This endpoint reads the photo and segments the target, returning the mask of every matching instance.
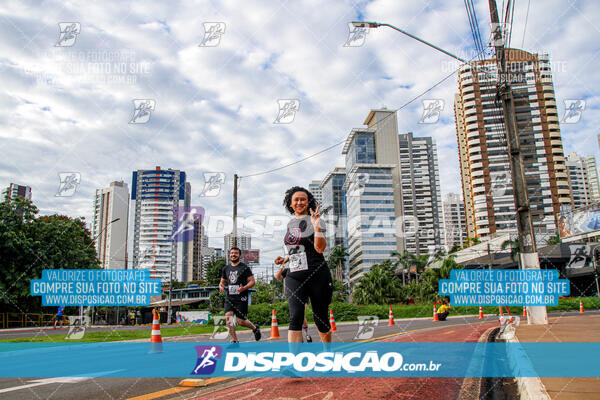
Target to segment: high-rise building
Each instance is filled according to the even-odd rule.
[[[516,232],[514,198],[502,108],[497,99],[497,61],[493,58],[475,62],[477,71],[470,65],[461,66],[459,73],[459,91],[455,103],[456,123],[468,235],[471,236],[470,221],[474,221],[474,236],[482,238]],[[517,128],[523,162],[534,229],[546,235],[555,233],[561,204],[571,203],[570,190],[562,143],[549,59],[547,55],[532,54],[518,49],[507,49],[507,69],[510,73],[514,98]]]
[[[583,157],[583,164],[586,171],[587,181],[590,199],[590,203],[595,203],[600,202],[600,183],[599,179],[597,166],[595,158],[593,155]]]
[[[463,209],[465,208],[465,204],[470,205],[473,203],[473,189],[470,177],[470,165],[468,155],[468,147],[458,145],[459,157],[459,162],[464,203],[463,204]],[[466,134],[463,116],[463,106],[459,94],[455,94],[455,100],[454,107],[458,144],[467,143]],[[475,217],[474,213],[465,211],[465,220],[466,236],[472,238],[476,237],[475,222]],[[472,206],[468,209],[472,212]]]
[[[443,205],[444,231],[445,245],[447,252],[455,246],[462,246],[466,238],[466,228],[465,219],[464,204],[459,195],[454,193],[448,193],[444,198]]]
[[[109,188],[97,189],[95,193],[93,219],[91,223],[91,234],[94,241],[101,267],[109,269],[127,269],[127,239],[129,204],[129,192],[127,184],[122,181],[115,181],[110,183]]]
[[[251,244],[251,237],[250,235],[238,232],[236,239],[236,243],[238,248],[239,248],[243,251],[252,249]],[[225,257],[226,261],[229,262],[229,250],[233,245],[233,235],[234,234],[230,233],[224,236],[224,245],[223,250]]]
[[[436,145],[431,137],[414,137],[412,132],[399,135],[401,196],[403,213],[405,223],[414,224],[416,228],[414,234],[402,235],[405,249],[417,255],[430,254],[442,247],[443,224],[441,195]]]
[[[308,190],[313,194],[318,205],[322,203],[321,182],[322,181],[314,180],[309,184]]]
[[[9,199],[11,199],[15,196],[20,196],[27,200],[32,201],[31,191],[31,187],[27,186],[20,185],[13,183],[9,183],[11,184],[2,191],[2,198],[0,201],[3,201],[7,194]]]
[[[346,198],[346,192],[343,187],[346,179],[346,173],[344,168],[336,168],[332,171],[321,181],[322,202],[320,212],[321,218],[325,223],[326,231],[327,247],[324,254],[326,259],[335,247],[342,247],[347,248],[347,221]],[[337,280],[344,281],[348,278],[347,261],[340,271],[335,270]]]
[[[191,246],[189,246],[191,253],[190,257],[192,268],[192,280],[201,280],[205,277],[202,270],[202,246],[204,242],[204,230],[201,218],[195,218],[193,224],[194,222],[194,237]]]
[[[584,166],[582,157],[581,157],[575,153],[571,153],[567,158],[566,165],[569,172],[569,179],[571,192],[573,203],[572,202],[574,208],[578,208],[586,206],[590,203],[590,194],[587,182],[587,171]]]
[[[172,270],[173,279],[182,282],[186,282],[191,278],[192,270],[189,260],[189,247],[192,242],[172,240],[177,221],[174,217],[175,207],[190,207],[191,186],[186,180],[186,175],[184,171],[170,169],[166,170],[157,167],[153,170],[139,170],[133,172],[132,182],[130,216],[128,240],[128,253],[131,258],[131,264],[133,268],[150,269],[153,276],[168,282]]]

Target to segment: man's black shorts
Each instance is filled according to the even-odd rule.
[[[248,309],[248,305],[247,296],[245,302],[239,299],[231,298],[228,295],[225,300],[225,312],[229,312],[229,311],[233,312],[236,317],[245,320],[247,319]]]
[[[62,321],[63,319],[63,315],[57,315],[56,318],[57,321]]]

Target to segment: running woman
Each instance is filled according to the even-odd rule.
[[[247,319],[248,307],[248,290],[256,284],[251,269],[244,263],[240,262],[241,250],[236,247],[232,247],[229,252],[230,264],[223,267],[219,287],[220,292],[226,291],[225,308],[225,313],[231,341],[234,345],[239,342],[235,330],[235,325],[233,319],[234,314],[237,318],[237,324],[250,328],[254,334],[255,340],[259,341],[261,338],[260,326],[254,324]]]
[[[314,320],[322,342],[327,343],[331,342],[331,331],[328,312],[332,297],[333,289],[332,277],[323,254],[326,247],[326,240],[320,224],[319,208],[312,194],[304,188],[296,186],[286,191],[283,205],[295,217],[288,223],[284,241],[289,255],[282,257],[277,257],[274,262],[279,265],[289,262],[289,270],[285,277],[285,294],[288,300],[290,316],[290,321],[288,333],[288,343],[302,342],[302,329],[304,320],[305,308],[309,298],[312,305]]]
[[[275,279],[283,279],[287,275],[288,269],[287,267],[289,263],[285,262],[287,263],[282,263],[280,268],[274,275]],[[306,317],[306,309],[308,304],[305,304],[305,314],[302,326],[303,331],[306,338],[306,342],[312,342],[312,338],[308,332],[308,323]]]

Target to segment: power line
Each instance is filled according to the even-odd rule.
[[[525,47],[524,46],[525,35],[527,26],[528,18],[530,7],[530,0],[528,0],[525,22],[523,32],[523,34],[521,48]]]
[[[257,173],[241,176],[239,176],[240,179],[250,177],[262,175],[277,171],[291,166],[300,163],[318,155],[336,147],[346,142],[346,140],[343,140],[318,152],[304,158],[283,166]],[[384,122],[387,118],[394,114],[403,109],[441,84],[454,75],[460,68],[460,67],[452,72],[441,80],[426,90],[402,105],[398,108],[394,110],[393,109],[394,113],[390,113],[379,121],[377,121],[377,125]]]

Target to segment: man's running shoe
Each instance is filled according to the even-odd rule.
[[[261,339],[262,335],[260,330],[260,326],[256,325],[254,331],[253,329],[254,336],[256,341],[259,341]]]

